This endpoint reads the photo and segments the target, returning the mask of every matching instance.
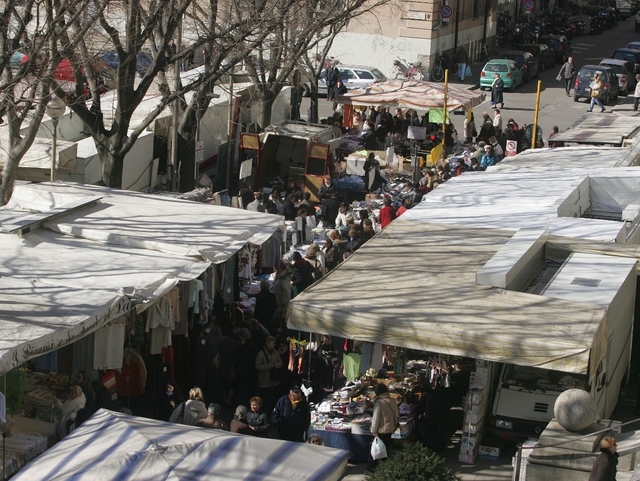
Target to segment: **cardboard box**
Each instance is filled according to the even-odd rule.
[[[475,404],[477,405],[486,402],[487,397],[488,395],[487,391],[483,389],[484,390],[476,391],[470,391],[467,396],[467,403],[470,404]]]
[[[464,423],[463,428],[463,433],[475,434],[479,434],[484,428],[485,423],[485,419],[484,417],[478,422],[473,424],[469,423]]]
[[[461,440],[461,448],[472,449],[480,445],[482,437],[482,433],[471,434],[467,433],[463,433]]]
[[[464,420],[465,424],[476,424],[480,422],[482,418],[484,418],[485,414],[483,410],[481,413],[476,413],[466,412]]]
[[[480,445],[478,449],[478,457],[485,459],[490,459],[495,460],[499,459],[500,454],[502,445],[492,445],[488,444],[486,445]]]

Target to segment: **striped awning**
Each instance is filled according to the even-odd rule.
[[[385,82],[375,83],[365,88],[355,89],[338,98],[338,102],[347,105],[374,106],[396,106],[404,108],[411,108],[420,110],[444,108],[444,83],[440,83],[412,80],[401,80],[397,79]],[[454,85],[448,85],[447,109],[452,110],[460,108],[472,108],[482,103],[485,98],[485,94],[479,91],[473,91]]]

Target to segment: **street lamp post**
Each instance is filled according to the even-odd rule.
[[[58,121],[64,114],[66,109],[66,105],[62,100],[57,97],[53,96],[50,100],[46,107],[46,112],[49,117],[51,117],[53,125],[52,136],[51,166],[50,179],[51,182],[55,181],[56,162],[57,150],[57,133]]]

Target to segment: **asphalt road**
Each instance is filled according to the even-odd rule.
[[[551,132],[553,125],[557,125],[561,132],[565,130],[583,115],[587,115],[588,104],[585,98],[576,103],[572,97],[566,97],[564,90],[564,82],[555,80],[561,65],[557,65],[553,70],[548,68],[528,84],[518,88],[515,93],[504,92],[505,107],[501,111],[504,125],[509,118],[513,118],[520,125],[533,123],[535,112],[537,81],[541,79],[541,92],[538,124],[541,128],[545,140]],[[629,42],[640,39],[640,34],[635,34],[635,18],[632,16],[624,21],[620,21],[617,27],[612,28],[600,35],[576,37],[572,40],[573,55],[577,68],[587,64],[597,64],[604,58],[609,58],[616,48],[626,47]],[[622,115],[632,115],[633,97],[630,95],[611,102],[606,110]],[[486,91],[487,100],[473,110],[476,119],[481,118],[482,112],[487,111],[494,116],[489,102],[490,92]],[[332,103],[321,97],[319,103],[320,118],[326,118],[332,114]],[[452,119],[457,130],[461,133],[464,116],[455,114]],[[304,118],[309,107],[309,98],[304,98],[300,108]],[[477,82],[483,64],[473,64],[474,78]],[[602,115],[596,109],[589,115]]]

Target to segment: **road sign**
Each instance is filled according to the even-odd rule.
[[[444,5],[441,10],[441,14],[442,18],[447,19],[451,17],[453,13],[453,11],[451,7],[447,5]]]
[[[529,11],[529,12],[533,10],[535,6],[535,2],[532,0],[526,0],[523,5],[525,10],[525,11]]]
[[[517,142],[514,140],[507,140],[506,145],[506,152],[505,156],[509,157],[510,156],[515,156],[517,153]]]

